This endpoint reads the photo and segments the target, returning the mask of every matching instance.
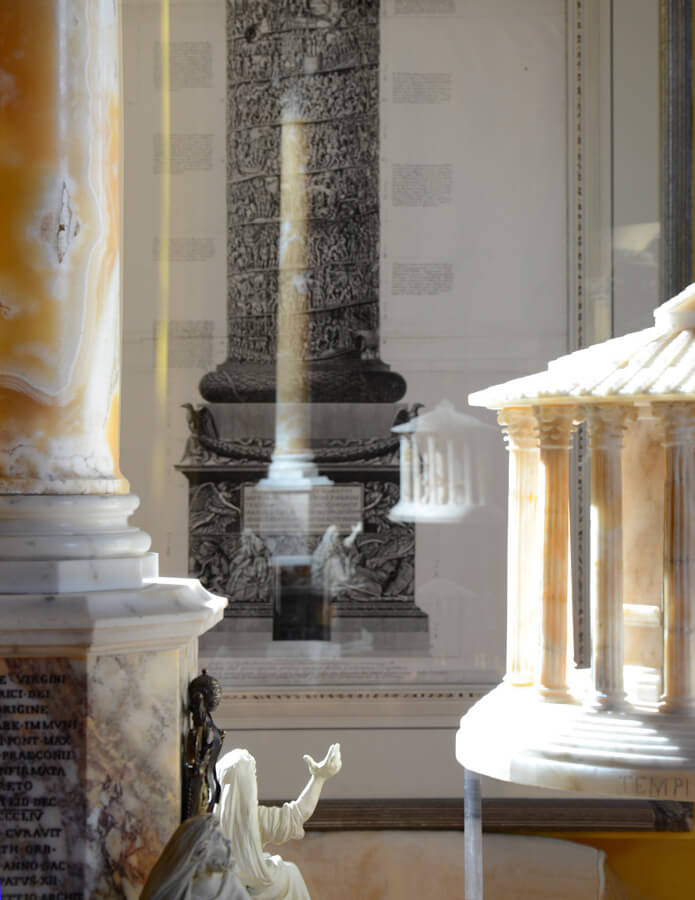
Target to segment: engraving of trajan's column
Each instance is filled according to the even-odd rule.
[[[414,603],[415,533],[411,523],[393,523],[388,517],[399,496],[399,438],[390,432],[395,417],[404,422],[411,413],[394,405],[405,395],[406,381],[379,358],[380,191],[379,104],[380,4],[372,0],[227,0],[227,75],[228,353],[226,361],[204,376],[199,387],[206,404],[188,410],[191,433],[180,468],[189,480],[190,570],[209,588],[228,597],[226,623],[215,639],[228,648],[247,631],[283,639],[349,640],[369,630],[376,646],[409,650],[427,647],[427,617]],[[321,477],[312,480],[312,521],[305,534],[267,522],[261,510],[267,484],[278,485],[274,475],[284,448],[300,460],[311,459]],[[306,445],[292,431],[292,446],[283,444],[277,427],[290,389]],[[305,577],[285,586],[272,560],[306,557]],[[310,595],[320,591],[331,618],[330,632],[323,620],[309,621]],[[301,241],[301,251],[279,258],[282,225]],[[286,139],[297,133],[283,164],[283,121]]]
[[[315,402],[394,402],[405,394],[405,381],[379,360],[379,2],[368,0],[228,0],[228,130],[230,135],[227,170],[228,224],[228,360],[201,381],[201,394],[211,402],[274,402],[278,291],[278,245],[280,214],[280,147],[283,104],[289,95],[305,124],[309,193],[308,285],[304,349],[308,395]]]

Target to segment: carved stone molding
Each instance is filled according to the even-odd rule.
[[[669,447],[692,444],[695,440],[695,404],[684,402],[674,402],[672,403],[653,403],[653,410],[663,423],[664,435],[663,446]]]
[[[570,450],[572,434],[574,426],[576,411],[573,406],[561,406],[539,405],[533,407],[534,413],[537,423],[541,450]]]
[[[584,416],[588,425],[589,445],[592,452],[598,450],[612,450],[621,446],[625,427],[629,418],[633,413],[632,408],[623,405],[587,404],[584,408]]]
[[[498,411],[497,418],[499,423],[503,430],[507,449],[512,450],[537,449],[539,445],[539,432],[537,419],[530,407],[506,407]]]

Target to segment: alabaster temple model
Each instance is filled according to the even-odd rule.
[[[471,394],[470,404],[496,409],[507,440],[509,456],[507,673],[503,683],[464,715],[457,739],[457,758],[465,767],[489,776],[542,787],[675,800],[692,800],[695,782],[695,284],[654,311],[655,326],[581,350],[551,362],[545,371]],[[586,422],[590,453],[591,670],[570,669],[570,448],[573,432],[580,422]]]

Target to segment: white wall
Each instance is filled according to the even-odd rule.
[[[181,459],[188,431],[182,403],[200,401],[197,386],[201,376],[226,357],[226,238],[224,114],[226,52],[224,2],[173,2],[171,8],[172,55],[209,51],[213,63],[209,87],[182,88],[171,91],[171,135],[212,135],[212,166],[209,171],[187,171],[171,175],[171,239],[193,238],[196,244],[177,248],[175,252],[206,257],[212,249],[213,256],[195,261],[171,261],[169,272],[170,284],[166,307],[162,307],[155,245],[160,233],[162,195],[160,175],[154,171],[154,136],[162,131],[162,97],[157,82],[156,46],[160,41],[160,11],[158,2],[126,0],[123,8],[124,26],[124,357],[121,465],[142,505],[133,520],[153,537],[153,547],[160,555],[160,570],[167,575],[187,575],[187,482],[173,467]],[[155,369],[157,321],[168,315],[168,366],[165,401],[159,404]],[[185,44],[210,45],[206,48],[187,48]]]

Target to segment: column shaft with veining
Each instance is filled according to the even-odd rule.
[[[567,676],[569,565],[569,454],[573,424],[574,409],[570,407],[536,406],[534,410],[538,424],[540,439],[540,457],[539,482],[542,487],[543,519],[543,557],[540,583],[541,603],[540,626],[540,656],[537,683],[542,695],[560,699],[567,695]]]
[[[111,0],[23,0],[0,4],[0,194],[3,203],[0,230],[0,493],[125,493],[129,487],[117,468],[120,360],[120,118],[118,6]]]
[[[536,664],[538,635],[538,600],[540,552],[540,540],[538,494],[539,444],[536,420],[531,410],[526,408],[505,408],[498,413],[498,420],[504,429],[509,455],[507,609],[507,651],[506,680],[512,684],[528,684],[532,682]]]
[[[693,450],[695,439],[695,405],[687,403],[664,403],[655,406],[664,421],[664,445],[666,449],[665,513],[664,524],[664,691],[660,707],[666,711],[681,711],[695,708],[695,456]]]
[[[591,569],[592,678],[594,700],[598,705],[609,706],[620,703],[625,695],[623,684],[624,639],[623,610],[623,553],[621,452],[623,432],[628,411],[625,407],[617,405],[595,405],[586,408],[591,454],[591,504],[590,527]]]

